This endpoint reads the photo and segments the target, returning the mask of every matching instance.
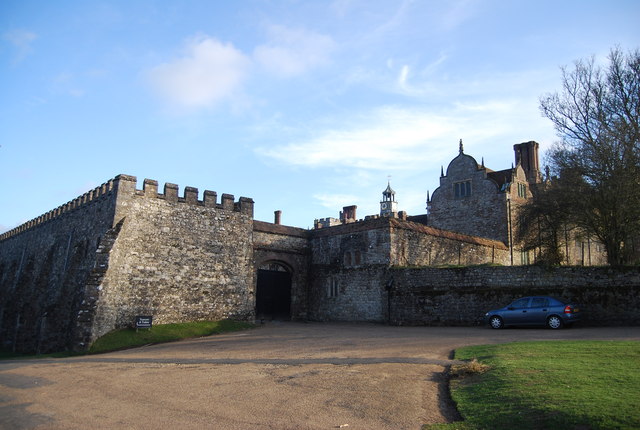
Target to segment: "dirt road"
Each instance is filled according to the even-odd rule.
[[[569,330],[517,329],[495,331],[485,328],[392,327],[369,324],[334,324],[273,323],[253,330],[99,355],[62,359],[0,361],[0,429],[293,429],[419,429],[422,424],[456,420],[457,414],[447,398],[444,371],[454,349],[466,345],[529,340],[573,339],[640,339],[640,328],[574,328]]]

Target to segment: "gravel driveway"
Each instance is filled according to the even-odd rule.
[[[640,339],[640,327],[622,328],[575,328],[557,331],[545,329],[512,329],[496,331],[485,328],[394,327],[370,324],[271,323],[258,329],[98,355],[61,359],[0,361],[0,429],[222,429],[420,429],[422,424],[454,421],[458,415],[448,399],[444,372],[454,349],[466,345],[509,342],[518,340],[589,339]]]

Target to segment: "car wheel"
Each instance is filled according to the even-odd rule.
[[[555,316],[550,316],[547,320],[547,326],[552,329],[558,329],[562,327],[562,321],[560,317],[553,315]]]
[[[504,326],[502,318],[501,318],[498,316],[492,316],[489,321],[491,328],[496,329],[500,329]]]

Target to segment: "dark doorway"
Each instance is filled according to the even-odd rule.
[[[273,263],[264,268],[259,268],[257,276],[256,309],[256,316],[260,319],[269,319],[290,320],[291,294],[291,273],[282,266]]]

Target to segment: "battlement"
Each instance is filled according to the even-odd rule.
[[[204,190],[202,200],[199,200],[199,191],[197,187],[186,186],[183,191],[183,195],[179,197],[179,185],[171,183],[165,183],[162,194],[158,192],[158,181],[149,179],[144,179],[142,189],[136,189],[137,178],[135,176],[119,175],[121,182],[119,192],[126,192],[147,198],[155,198],[162,199],[168,202],[177,203],[181,203],[244,213],[253,217],[254,202],[251,198],[241,197],[236,203],[234,195],[228,194],[222,194],[219,203],[217,191]]]
[[[241,197],[236,203],[232,194],[222,194],[220,202],[217,201],[217,192],[205,190],[202,200],[198,200],[198,189],[193,187],[185,187],[181,198],[178,194],[179,188],[177,184],[165,183],[163,193],[158,193],[158,182],[154,180],[144,179],[142,189],[136,189],[137,180],[135,176],[120,174],[114,178],[66,203],[0,235],[0,241],[2,241],[50,221],[89,206],[98,202],[104,202],[108,199],[115,199],[116,195],[142,196],[146,198],[156,198],[175,203],[181,203],[238,212],[248,215],[253,217],[254,202],[251,198]]]
[[[351,209],[353,217],[345,217],[344,214],[348,211],[340,212],[342,218],[338,219],[331,217],[316,219],[314,221],[314,230],[332,227],[348,224],[361,223],[384,218],[395,218],[407,221],[408,215],[404,210],[397,213],[390,213],[386,215],[368,215],[363,219],[355,219],[355,206],[350,207],[345,207],[345,209]]]
[[[43,224],[51,220],[56,219],[68,213],[73,212],[86,207],[97,202],[103,202],[114,194],[114,190],[117,186],[117,181],[119,177],[116,177],[70,201],[62,205],[1,234],[0,235],[0,241],[2,241]]]

